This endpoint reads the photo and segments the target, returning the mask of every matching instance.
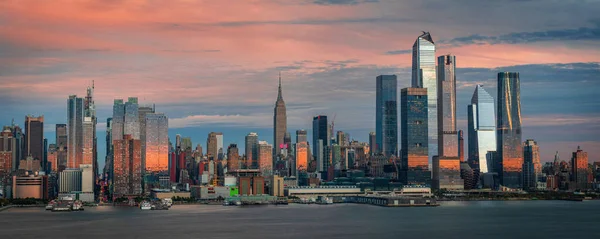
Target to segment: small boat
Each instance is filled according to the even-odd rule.
[[[143,201],[140,205],[140,209],[143,210],[151,210],[152,208],[152,207],[151,203],[147,201]]]

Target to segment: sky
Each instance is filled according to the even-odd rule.
[[[296,129],[307,129],[311,138],[312,115],[323,114],[335,119],[335,129],[347,132],[356,140],[367,141],[369,132],[375,130],[375,76],[383,74],[397,74],[399,88],[410,87],[411,47],[422,31],[429,31],[437,46],[437,55],[455,54],[457,64],[457,108],[458,128],[466,131],[466,111],[476,84],[482,84],[495,98],[497,71],[520,71],[523,124],[523,140],[533,138],[540,146],[542,162],[553,160],[555,151],[567,162],[578,145],[588,152],[590,161],[600,161],[600,43],[600,0],[507,0],[491,1],[469,0],[221,0],[217,1],[203,0],[76,0],[0,0],[0,113],[0,125],[9,125],[12,119],[22,126],[26,114],[45,115],[45,137],[54,142],[54,124],[66,122],[66,100],[71,93],[84,97],[86,88],[94,81],[98,120],[98,146],[100,167],[104,164],[106,118],[111,117],[113,99],[138,96],[141,104],[156,104],[157,111],[168,114],[171,141],[177,133],[192,138],[194,145],[201,144],[205,150],[207,134],[212,131],[224,132],[224,144],[236,143],[243,148],[244,136],[250,132],[258,132],[260,140],[272,141],[273,109],[277,94],[278,73],[282,76],[283,96],[287,106],[288,128],[293,138]]]

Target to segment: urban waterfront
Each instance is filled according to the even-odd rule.
[[[490,201],[468,202],[443,202],[441,207],[429,208],[389,208],[366,205],[348,204],[320,205],[307,205],[293,204],[286,206],[232,207],[197,205],[174,206],[169,211],[143,211],[136,208],[107,206],[87,208],[84,212],[61,213],[52,213],[39,208],[14,208],[0,213],[0,223],[3,229],[3,238],[37,238],[59,236],[65,238],[74,238],[83,235],[87,238],[300,238],[599,238],[600,233],[597,229],[597,223],[600,219],[600,200],[579,202],[559,201]]]

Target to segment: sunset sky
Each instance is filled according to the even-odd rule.
[[[54,144],[54,123],[66,123],[66,101],[70,94],[84,95],[86,87],[95,81],[98,124],[99,163],[104,164],[106,118],[111,117],[113,99],[137,96],[142,104],[156,104],[157,111],[168,114],[172,141],[175,134],[192,137],[194,145],[200,143],[206,151],[206,135],[212,131],[223,131],[225,144],[236,143],[243,148],[244,135],[257,131],[260,139],[272,142],[273,109],[277,94],[278,71],[282,74],[283,96],[287,106],[288,128],[294,138],[295,129],[311,129],[313,116],[317,114],[336,115],[335,128],[349,133],[354,140],[367,141],[368,133],[375,130],[375,76],[382,74],[398,74],[398,88],[410,87],[411,46],[422,31],[429,31],[438,48],[437,55],[453,53],[457,61],[457,102],[459,128],[466,131],[466,111],[476,84],[481,84],[496,97],[496,73],[500,71],[520,71],[523,121],[523,140],[533,138],[539,142],[543,161],[550,161],[557,150],[565,161],[579,145],[589,153],[590,161],[600,161],[600,8],[600,0],[506,0],[492,1],[470,0],[245,0],[97,0],[93,1],[75,0],[0,0],[0,125],[8,125],[14,117],[17,124],[22,125],[26,114],[43,114],[46,119],[45,137]]]

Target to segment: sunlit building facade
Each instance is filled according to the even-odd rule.
[[[398,152],[398,115],[397,108],[398,110],[397,99],[397,79],[396,75],[381,75],[376,78],[376,141],[378,152],[386,156],[396,156]]]
[[[488,151],[496,151],[496,122],[494,104],[494,98],[484,89],[482,85],[477,85],[473,94],[470,105],[468,105],[468,161],[470,166],[475,170],[479,170],[480,173],[488,173],[493,166],[493,162],[489,162],[486,156]]]
[[[511,188],[522,188],[522,174],[523,154],[521,125],[522,121],[521,116],[520,91],[520,81],[518,72],[500,72],[498,75],[498,81],[497,85],[498,89],[497,122],[497,155],[502,165],[502,170],[498,172],[502,185]]]
[[[428,108],[428,94],[427,89],[421,88],[405,88],[401,90],[401,152],[400,156],[401,162],[401,170],[400,181],[405,184],[431,185],[431,171],[429,171],[428,150]]]
[[[146,166],[144,169],[146,173],[166,173],[169,168],[168,121],[168,117],[162,113],[146,113],[144,122],[145,128],[143,128],[145,141],[145,150],[142,150],[146,156],[146,161],[141,164]]]
[[[239,156],[239,151],[237,147],[237,144],[230,144],[227,150],[227,171],[231,171],[238,170],[239,168],[240,157]]]
[[[149,114],[155,113],[155,108],[152,106],[139,106],[138,109],[138,118],[140,129],[140,138],[142,145],[142,165],[147,165],[146,162],[146,152],[147,154],[146,145],[147,142],[146,137],[146,129],[147,131],[146,122],[147,118],[145,117]],[[145,173],[145,171],[147,167],[144,167],[143,169]]]
[[[589,171],[588,166],[588,153],[583,151],[578,145],[577,151],[572,153],[571,164],[571,180],[574,184],[574,188],[577,190],[585,190],[589,188],[589,184],[588,175]]]
[[[416,40],[413,46],[412,59],[412,88],[427,88],[428,112],[428,151],[429,161],[431,162],[433,156],[438,154],[438,138],[437,97],[438,93],[437,89],[436,62],[436,58],[435,53],[436,49],[435,44],[429,32],[423,32]]]
[[[434,157],[432,161],[433,177],[433,187],[436,189],[459,190],[464,188],[464,183],[460,176],[460,169],[459,146],[458,142],[459,138],[456,123],[456,80],[455,69],[456,67],[455,56],[451,55],[438,56],[437,81],[437,94],[438,138],[438,157]]]
[[[272,145],[269,144],[265,141],[259,141],[258,148],[258,152],[259,156],[258,158],[259,168],[263,176],[268,176],[272,175],[273,168]]]
[[[91,117],[84,117],[83,122],[82,131],[83,129],[82,142],[82,160],[80,164],[74,166],[78,167],[82,164],[87,164],[92,165],[94,157],[94,146],[93,148],[94,142],[94,127],[93,122]]]
[[[212,132],[208,134],[207,143],[207,157],[211,160],[216,160],[221,158],[223,158],[219,156],[224,152],[222,152],[223,144],[223,134],[220,132]]]
[[[74,95],[70,95],[68,100],[67,111],[67,128],[68,134],[67,153],[67,168],[79,168],[79,166],[83,161],[83,119],[84,111],[83,98],[80,98]]]
[[[296,142],[295,156],[296,158],[296,164],[297,170],[298,172],[302,171],[306,171],[308,166],[308,145],[306,141]]]
[[[113,141],[114,159],[113,192],[113,199],[128,195],[140,195],[142,192],[142,175],[141,152],[141,142],[139,139],[135,139],[129,135],[124,135],[122,139]]]

